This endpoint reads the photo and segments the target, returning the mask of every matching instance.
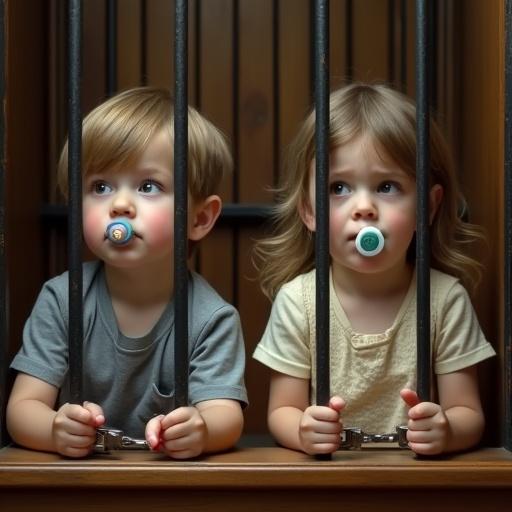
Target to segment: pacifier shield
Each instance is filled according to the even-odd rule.
[[[126,220],[122,219],[118,219],[107,226],[106,231],[106,237],[113,243],[119,245],[125,244],[129,242],[133,236],[133,229],[130,223]]]
[[[384,247],[384,238],[381,232],[377,227],[368,226],[361,229],[356,238],[355,243],[357,251],[364,256],[374,256],[380,253]]]

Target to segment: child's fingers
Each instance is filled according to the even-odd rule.
[[[403,389],[400,393],[401,398],[402,398],[407,405],[411,408],[417,405],[421,402],[416,392],[410,389]]]
[[[160,438],[162,430],[161,422],[164,417],[163,415],[159,415],[149,420],[146,426],[145,433],[145,437],[150,447],[154,450],[158,449],[160,442]]]
[[[332,396],[329,402],[329,407],[334,410],[338,412],[339,412],[346,406],[345,402],[341,397],[337,396]]]
[[[95,427],[100,427],[105,423],[105,419],[102,408],[98,405],[92,402],[85,401],[83,404],[83,407],[90,412],[91,416],[92,425]]]
[[[198,410],[194,407],[181,407],[172,411],[163,417],[162,422],[161,420],[162,428],[165,430],[175,425],[187,422]]]

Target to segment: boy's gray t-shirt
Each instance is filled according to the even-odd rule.
[[[153,416],[170,412],[174,407],[174,306],[172,300],[151,332],[141,338],[127,338],[119,331],[106,283],[103,265],[99,262],[84,263],[84,337],[83,360],[83,399],[103,406],[107,426],[121,429],[130,436],[143,437],[146,423]],[[244,346],[239,317],[235,308],[224,301],[202,277],[192,271],[189,278],[189,400],[191,405],[209,399],[232,399],[247,404],[247,397],[243,377],[245,361]],[[68,272],[46,282],[26,323],[23,335],[23,345],[11,364],[11,368],[38,378],[59,388],[58,407],[69,400],[68,357]]]

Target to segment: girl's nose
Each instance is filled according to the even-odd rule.
[[[378,216],[378,212],[370,194],[366,192],[359,192],[354,198],[355,202],[354,207],[352,211],[352,218],[355,220],[363,219],[367,219],[376,220]]]
[[[135,216],[136,209],[134,204],[129,194],[122,191],[118,191],[112,199],[110,210],[111,217],[119,217],[121,216],[131,218]]]

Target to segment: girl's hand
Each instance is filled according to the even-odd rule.
[[[410,408],[408,414],[408,429],[407,438],[410,448],[416,453],[424,455],[436,455],[442,453],[447,446],[450,433],[450,425],[447,417],[440,405],[430,402],[421,402],[416,392],[409,389],[405,389],[400,392],[401,397]]]
[[[325,454],[334,452],[339,448],[341,440],[340,434],[342,429],[342,424],[340,420],[340,412],[345,406],[345,402],[339,396],[335,396],[330,399],[328,407],[324,406],[310,406],[304,412],[301,419],[299,427],[299,437],[303,451],[309,454]]]
[[[181,407],[165,415],[161,415],[151,419],[147,424],[145,436],[148,443],[153,450],[160,450],[171,458],[180,459],[186,459],[198,456],[203,452],[206,445],[208,432],[205,422],[197,408],[193,407]]]
[[[102,409],[99,405],[89,402],[84,402],[83,406],[67,403],[60,407],[53,420],[52,427],[52,436],[56,451],[62,455],[76,458],[83,457],[89,454],[96,440],[96,428],[104,424],[105,420]]]

